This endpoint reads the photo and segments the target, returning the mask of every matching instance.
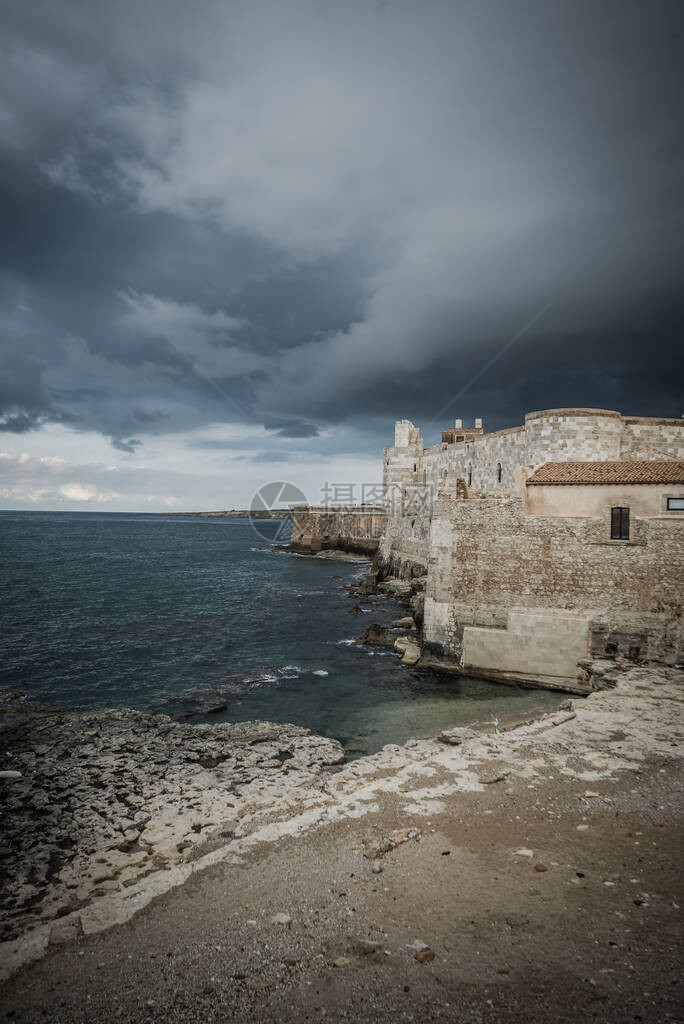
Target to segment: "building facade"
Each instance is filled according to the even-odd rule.
[[[381,573],[406,578],[424,575],[423,651],[450,657],[467,670],[497,678],[571,687],[583,658],[604,656],[678,663],[684,660],[682,617],[684,603],[684,420],[624,416],[609,410],[565,409],[530,413],[522,426],[485,434],[480,420],[465,430],[459,421],[443,433],[441,444],[425,449],[417,427],[405,419],[396,424],[394,445],[384,450],[383,471],[389,516],[378,554]]]

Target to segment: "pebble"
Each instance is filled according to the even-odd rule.
[[[271,919],[271,923],[288,926],[292,924],[292,917],[284,913],[277,913]]]
[[[348,958],[344,957],[337,957],[333,962],[333,966],[336,968],[344,968],[348,966],[351,962]]]
[[[360,939],[355,941],[354,946],[357,952],[365,956],[374,954],[382,949],[382,943],[372,940]]]
[[[525,848],[521,848],[515,851],[515,855],[527,857],[533,857],[533,850]]]
[[[435,953],[431,949],[427,948],[415,952],[415,959],[421,963],[425,963],[430,961],[435,958]]]

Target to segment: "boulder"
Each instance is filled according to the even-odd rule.
[[[361,644],[387,646],[393,646],[397,637],[396,633],[387,627],[376,624],[372,624],[366,631],[365,635],[357,642]]]
[[[419,644],[413,639],[409,637],[400,637],[395,640],[394,649],[403,654],[402,663],[410,665],[416,664],[420,657],[421,652]]]
[[[408,601],[412,594],[412,588],[411,583],[391,577],[378,584],[377,590],[403,601]]]
[[[449,745],[459,745],[470,740],[478,738],[478,733],[472,729],[467,727],[457,727],[452,729],[443,731],[438,737],[440,741]]]

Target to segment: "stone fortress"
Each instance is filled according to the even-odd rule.
[[[425,592],[415,603],[422,622],[422,661],[434,657],[451,660],[460,670],[504,681],[580,690],[584,659],[621,656],[634,661],[648,660],[674,664],[684,661],[682,611],[684,596],[684,420],[625,416],[612,410],[558,409],[528,413],[523,425],[486,434],[480,419],[467,429],[460,420],[442,434],[441,443],[425,449],[418,429],[407,419],[396,423],[394,445],[384,450],[383,477],[388,519],[376,554],[380,578],[420,580]]]

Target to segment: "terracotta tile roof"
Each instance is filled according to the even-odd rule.
[[[684,460],[654,460],[650,461],[555,462],[549,462],[539,467],[531,477],[525,482],[529,485],[646,484],[684,484]]]

